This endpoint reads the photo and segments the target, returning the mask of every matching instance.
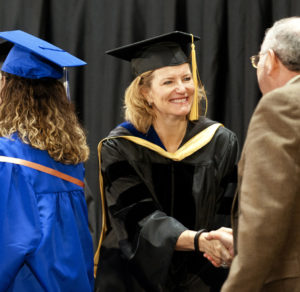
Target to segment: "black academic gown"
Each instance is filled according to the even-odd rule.
[[[169,153],[159,146],[161,142],[152,127],[152,137],[142,136],[133,128],[120,126],[114,129],[106,139],[99,144],[99,152],[101,172],[100,181],[107,218],[106,220],[107,230],[104,239],[95,256],[95,261],[97,268],[96,291],[106,292],[123,291],[189,291],[188,287],[199,277],[210,287],[215,287],[210,291],[218,291],[227,275],[227,270],[214,268],[204,257],[193,252],[173,251],[180,234],[187,229],[198,230],[203,228],[210,230],[230,225],[230,210],[236,183],[236,164],[238,157],[238,142],[234,133],[222,126],[203,117],[197,122],[189,122],[186,134],[180,147],[174,155]],[[139,137],[133,141],[129,140],[131,136]]]

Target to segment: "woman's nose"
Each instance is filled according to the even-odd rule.
[[[178,93],[182,93],[186,91],[186,89],[183,83],[182,82],[178,82],[176,85],[176,92]]]

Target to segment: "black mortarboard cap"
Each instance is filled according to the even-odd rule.
[[[176,31],[161,35],[131,44],[107,51],[106,53],[115,57],[131,62],[132,70],[135,77],[146,71],[153,70],[167,66],[174,66],[189,62],[189,58],[190,50],[188,45],[195,40],[199,40],[200,38],[184,32],[179,31]]]

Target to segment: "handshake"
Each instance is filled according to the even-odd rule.
[[[215,267],[220,267],[227,268],[230,266],[234,256],[233,239],[232,229],[230,228],[222,227],[217,230],[202,233],[199,239],[199,250],[204,253],[204,257],[208,259]]]

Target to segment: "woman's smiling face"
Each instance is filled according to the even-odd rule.
[[[158,69],[153,72],[153,77],[150,89],[147,94],[147,100],[152,106],[157,118],[165,118],[173,116],[181,118],[189,114],[193,100],[194,89],[194,85],[190,68],[188,63],[175,66],[169,66]]]

